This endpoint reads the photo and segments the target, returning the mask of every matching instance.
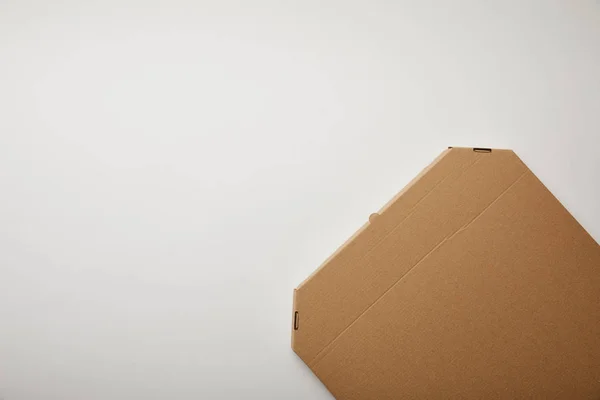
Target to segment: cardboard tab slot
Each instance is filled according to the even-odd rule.
[[[294,313],[294,317],[293,326],[294,330],[298,330],[299,326],[299,313],[297,311]]]
[[[491,153],[492,151],[492,149],[490,148],[473,148],[474,153],[475,152],[486,153]]]

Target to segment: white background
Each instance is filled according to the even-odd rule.
[[[123,399],[331,399],[324,387],[289,349],[292,290],[365,221],[447,146],[512,147],[598,241],[600,234],[600,3],[594,0],[568,1],[239,1],[0,1],[0,397],[6,400]]]

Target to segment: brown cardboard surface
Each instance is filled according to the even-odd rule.
[[[449,148],[382,209],[370,216],[367,223],[294,291],[292,348],[337,399],[438,399],[445,398],[478,399],[507,398],[600,399],[600,247],[514,153],[509,150],[480,151],[470,148]]]

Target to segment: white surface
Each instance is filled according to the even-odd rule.
[[[416,1],[412,2],[366,1],[239,2],[221,1],[13,1],[0,2],[0,397],[5,400],[128,399],[328,399],[332,397],[289,348],[292,289],[319,265],[327,256],[448,145],[513,148],[596,239],[600,239],[600,72],[600,4],[595,1]]]

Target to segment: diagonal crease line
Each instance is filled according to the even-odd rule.
[[[487,206],[479,213],[469,222],[459,229],[446,239],[449,240],[459,233],[465,230],[473,223],[482,216],[482,214],[495,204],[497,202],[514,186],[530,171],[527,169],[508,187],[501,193],[500,193],[498,197]]]
[[[410,210],[406,216],[395,226],[387,233],[381,239],[375,246],[367,252],[361,258],[363,258],[374,250],[379,246],[407,220],[416,210],[419,205],[427,198],[443,183],[448,180],[452,173],[450,173],[434,185],[427,194],[426,194],[420,199],[415,204]],[[475,161],[466,166],[454,180],[458,180],[464,173],[480,161],[483,157],[478,157]]]
[[[370,249],[362,255],[359,261],[361,261],[370,254],[382,245],[385,240],[389,237],[401,227],[408,218],[416,212],[418,206],[435,191],[435,189],[447,180],[453,174],[450,173],[440,181],[434,185],[432,189],[420,199],[417,202],[410,210],[406,216],[401,220],[387,233]],[[454,180],[458,180],[464,173],[480,161],[481,157],[470,164],[466,166]]]
[[[443,154],[443,156],[439,157],[433,162],[425,168],[403,188],[382,207],[377,211],[380,213],[385,212],[389,208],[397,201],[402,197],[414,186],[431,171],[436,166],[445,158],[449,155],[451,149],[447,149]],[[430,191],[431,192],[454,172],[459,168],[456,168],[446,174],[441,180],[434,184]],[[414,208],[428,193],[425,193],[417,202],[413,207]],[[464,168],[469,168],[472,163],[465,166]]]
[[[370,249],[359,258],[358,262],[362,262],[366,257],[382,245],[388,237],[398,230],[409,217],[416,212],[418,206],[435,191],[435,189],[448,179],[455,171],[454,169],[452,172],[447,175],[437,183],[434,186],[431,190],[420,199],[417,202],[410,210],[406,216],[401,220]],[[464,174],[484,158],[485,155],[476,157],[474,161],[469,164],[460,171],[459,175],[455,177],[455,181],[459,179]],[[355,320],[339,334],[328,343],[314,356],[313,361],[325,350],[351,325],[357,320]]]
[[[405,217],[393,228],[387,233],[370,249],[361,256],[358,262],[360,262],[379,247],[387,238],[399,229],[402,225],[416,210],[419,204],[420,204],[435,191],[435,189],[450,177],[452,173],[447,174],[441,181],[435,184],[433,188],[416,203]],[[356,320],[349,324],[346,328],[323,347],[314,357],[310,362],[314,362],[320,355],[324,351],[344,333]],[[485,157],[485,155],[478,157],[464,168],[454,180],[457,180],[464,174]],[[360,318],[361,314],[358,318]]]
[[[390,291],[408,276],[419,265],[429,256],[443,245],[452,239],[459,233],[465,230],[483,214],[498,201],[514,186],[530,171],[526,169],[522,174],[518,177],[502,192],[469,222],[465,225],[441,241],[430,251],[426,254],[400,278],[395,282],[369,306],[347,327],[331,341],[313,358],[309,364],[310,368],[315,368],[324,357],[333,350],[332,345],[343,335],[366,313],[372,308]],[[324,352],[331,347],[331,349],[325,353]]]
[[[430,191],[421,197],[410,210],[408,214],[403,218],[370,249],[361,256],[359,260],[360,261],[375,249],[391,234],[403,223],[405,219],[411,215],[415,208],[454,172],[454,170],[445,176],[430,189]],[[351,239],[342,244],[326,261],[321,264],[321,266],[302,282],[297,288],[298,289],[306,283],[326,266],[333,258],[339,254],[339,252],[360,234],[368,223],[367,223],[352,235]],[[413,180],[404,188],[395,196],[393,200],[384,205],[380,212],[396,201],[398,201],[411,187],[419,181],[417,180]],[[435,161],[434,164],[426,168],[433,167],[443,159],[447,154]],[[466,166],[465,170],[469,168],[479,160],[479,157],[476,161]]]
[[[455,169],[433,186],[428,193],[427,193],[416,202],[410,210],[407,215],[403,218],[373,246],[360,257],[357,262],[361,262],[370,254],[382,245],[386,239],[399,229],[403,224],[416,210],[419,205],[436,190],[435,189],[448,179],[455,171]],[[485,155],[480,155],[472,162],[465,167],[455,179],[456,181],[465,173],[485,157]],[[315,357],[315,358],[335,340],[337,339],[337,336],[320,350]],[[303,283],[306,282],[318,272],[322,268],[320,268],[308,277]],[[310,320],[310,315],[304,320],[306,321]],[[326,266],[327,260],[322,266]]]
[[[311,362],[310,368],[316,367],[321,360],[335,348],[331,348],[339,338],[345,334],[360,318],[372,308],[390,291],[401,281],[414,269],[427,257],[445,243],[449,239],[445,238],[425,255],[412,267],[400,278],[387,289],[369,306],[347,327],[338,335],[322,350],[315,356]],[[320,353],[325,353],[320,357],[318,357],[322,354]],[[330,348],[326,353],[325,351]]]
[[[407,215],[391,230],[384,236],[380,242],[369,251],[370,252],[376,248],[382,242],[389,236],[399,228],[410,216],[416,212],[417,206],[421,204],[424,200],[432,194],[436,188],[444,182],[452,174],[450,174],[439,182],[425,195],[412,207]],[[479,162],[483,157],[479,157],[473,162],[464,168],[462,172],[455,178],[455,182],[457,180],[465,173]]]

